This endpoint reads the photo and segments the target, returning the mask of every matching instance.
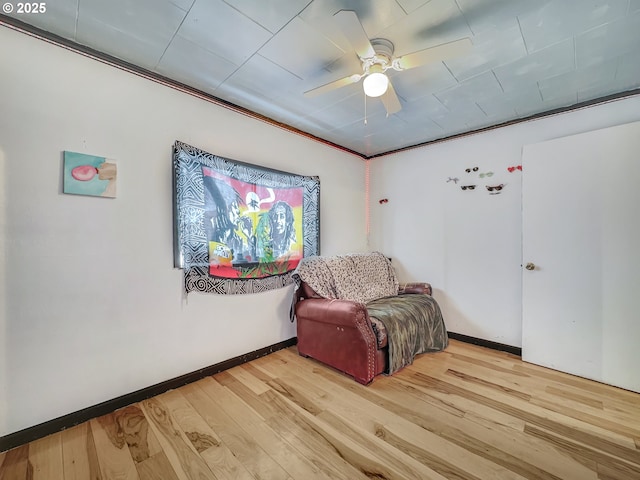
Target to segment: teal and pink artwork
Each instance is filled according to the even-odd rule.
[[[63,189],[64,193],[80,195],[97,196],[116,198],[116,193],[117,166],[115,160],[102,157],[84,154],[75,152],[64,151],[64,170]]]

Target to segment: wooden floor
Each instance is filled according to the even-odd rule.
[[[300,358],[292,347],[4,453],[0,453],[0,479],[144,479],[344,479],[454,479],[475,480],[498,479],[640,479],[640,395],[523,363],[518,357],[454,341],[444,353],[421,355],[414,364],[392,377],[378,377],[368,388],[310,359]]]

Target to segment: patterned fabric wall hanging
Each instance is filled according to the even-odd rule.
[[[292,274],[302,257],[320,254],[320,235],[319,228],[320,182],[317,176],[303,176],[239,162],[208,153],[176,140],[173,150],[175,231],[174,236],[174,267],[184,268],[184,287],[186,293],[194,291],[222,294],[236,294],[255,293],[282,287],[292,283]]]

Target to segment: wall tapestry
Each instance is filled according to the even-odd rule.
[[[96,196],[115,198],[116,192],[117,166],[115,160],[102,157],[67,151],[64,152],[63,192],[69,194]]]
[[[174,236],[174,266],[184,269],[185,290],[224,294],[254,293],[283,287],[293,282],[291,276],[302,257],[319,254],[319,210],[320,182],[317,176],[303,176],[239,162],[208,153],[176,140],[173,150],[175,231]]]

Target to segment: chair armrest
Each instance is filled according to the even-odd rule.
[[[401,284],[399,290],[399,295],[406,294],[423,294],[432,295],[432,288],[430,284],[425,282],[415,282],[413,283],[409,283]]]
[[[299,301],[296,306],[298,350],[301,355],[312,357],[352,376],[362,384],[368,384],[381,369],[377,369],[377,341],[366,308],[364,304],[345,300],[335,300],[320,298],[312,298]]]
[[[299,319],[306,319],[318,322],[339,326],[345,326],[357,328],[356,319],[366,318],[366,323],[370,324],[365,305],[360,303],[347,300],[343,300],[319,298],[311,298],[299,301],[296,305],[296,317]]]

